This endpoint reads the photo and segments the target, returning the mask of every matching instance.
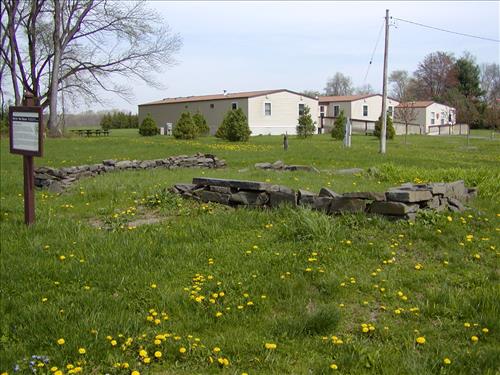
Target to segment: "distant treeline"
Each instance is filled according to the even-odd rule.
[[[123,112],[115,112],[111,113],[105,113],[100,122],[101,128],[105,130],[113,129],[128,128],[138,128],[139,126],[138,119],[138,115],[132,114],[131,112],[127,113]]]
[[[81,127],[100,127],[104,129],[123,128],[138,128],[138,117],[134,114],[116,110],[110,111],[101,111],[95,112],[91,110],[75,114],[65,114],[64,119],[64,127],[68,128]]]

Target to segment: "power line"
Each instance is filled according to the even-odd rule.
[[[412,24],[423,27],[440,31],[458,35],[474,38],[493,42],[500,43],[500,40],[491,38],[473,35],[444,29],[436,27],[423,24],[416,22],[403,19],[394,17],[390,17],[396,20]]]
[[[379,43],[381,35],[385,22],[386,21],[382,22],[378,35],[375,46],[372,53],[367,69],[363,82],[363,86],[366,84],[366,80],[370,70],[370,68],[373,62],[373,59],[377,49],[377,47]]]

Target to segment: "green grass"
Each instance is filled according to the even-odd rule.
[[[232,144],[209,138],[181,142],[165,137],[142,138],[133,130],[113,130],[110,137],[46,139],[45,157],[36,159],[36,164],[56,167],[97,163],[104,159],[151,159],[198,152],[212,153],[226,160],[229,168],[214,171],[188,169],[118,172],[79,181],[61,196],[37,190],[36,201],[37,224],[27,229],[23,224],[22,157],[9,154],[7,139],[1,140],[0,203],[1,246],[0,370],[11,374],[14,364],[21,365],[20,373],[29,373],[28,363],[32,355],[47,355],[50,360],[48,368],[55,366],[69,374],[68,364],[82,367],[85,374],[128,374],[137,369],[142,374],[287,374],[497,374],[500,370],[500,296],[499,277],[500,150],[498,140],[474,137],[467,148],[466,138],[409,136],[406,146],[401,136],[388,143],[388,155],[378,155],[378,142],[372,137],[354,136],[352,149],[347,150],[326,135],[306,140],[291,138],[289,151],[283,152],[280,137],[255,137],[245,144]],[[480,189],[480,195],[465,214],[427,214],[412,224],[356,215],[330,217],[306,209],[236,210],[184,201],[163,192],[166,187],[200,176],[262,180],[315,191],[326,185],[336,191],[379,190],[407,181],[449,181],[461,178]],[[260,171],[253,168],[254,163],[281,159],[288,164],[315,165],[321,173]],[[376,173],[344,176],[332,174],[336,168],[377,167]],[[139,216],[164,218],[160,223],[128,229],[123,224]],[[138,353],[143,348],[152,359],[155,350],[163,355],[146,366]],[[363,334],[361,324],[373,324],[375,330]],[[157,346],[153,341],[157,334],[166,334]],[[415,342],[420,335],[427,339],[423,346]],[[96,228],[105,221],[112,230]],[[277,344],[276,349],[265,349],[265,343]],[[209,297],[222,291],[213,304]],[[46,365],[37,373],[50,373]],[[65,345],[57,345],[58,338],[64,338]]]

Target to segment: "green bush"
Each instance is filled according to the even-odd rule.
[[[393,121],[391,116],[387,114],[386,133],[386,139],[393,139],[395,135],[395,130],[393,126]],[[378,119],[375,124],[375,129],[373,135],[380,139],[381,135],[382,121],[381,116]]]
[[[198,136],[199,135],[204,136],[209,134],[210,129],[205,118],[204,117],[201,113],[198,112],[194,114],[192,118],[196,128]]]
[[[341,110],[339,114],[335,120],[334,125],[331,131],[331,134],[332,138],[339,140],[343,140],[345,135],[345,127],[347,119],[346,118],[344,112],[344,110]]]
[[[229,141],[247,141],[251,133],[249,128],[247,119],[244,113],[241,108],[234,110],[229,110],[226,114],[224,118],[222,123],[218,129],[215,135],[216,137],[228,140]]]
[[[192,139],[196,138],[197,134],[197,128],[194,121],[189,112],[183,112],[180,117],[176,124],[174,125],[172,133],[175,138],[180,139]]]
[[[139,134],[143,136],[153,136],[158,134],[159,130],[155,122],[151,116],[151,114],[147,114],[147,115],[144,119],[139,127]]]
[[[306,104],[305,106],[303,115],[299,116],[298,120],[298,124],[296,127],[297,136],[305,138],[313,135],[314,134],[315,126],[315,122],[314,122],[310,113],[310,109]]]

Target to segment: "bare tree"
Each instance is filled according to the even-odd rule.
[[[391,86],[391,91],[390,95],[396,100],[401,101],[409,99],[409,88],[411,81],[411,79],[407,71],[403,70],[395,70],[397,71],[392,71],[389,77],[389,82]]]
[[[405,136],[404,141],[407,145],[407,138],[409,125],[413,123],[416,120],[417,114],[415,107],[415,103],[412,101],[402,101],[395,109],[395,120],[404,124],[405,126]]]
[[[8,16],[1,18],[2,35],[6,35],[8,48],[2,48],[1,54],[2,60],[8,68],[16,103],[20,103],[22,90],[30,92],[39,100],[42,107],[50,107],[49,126],[52,135],[59,133],[55,119],[57,112],[57,93],[63,90],[70,94],[72,100],[84,99],[90,102],[101,101],[98,91],[102,90],[109,91],[129,100],[134,96],[129,85],[117,83],[117,78],[130,83],[131,79],[143,81],[154,87],[163,87],[151,74],[175,63],[173,56],[180,49],[181,41],[179,35],[172,32],[158,13],[148,8],[146,2],[121,2],[106,0],[2,0],[2,7]]]
[[[494,62],[490,64],[481,64],[481,88],[484,92],[484,96],[487,102],[491,104],[495,104],[496,99],[500,99],[500,66]]]
[[[339,72],[337,72],[332,78],[328,79],[325,89],[325,94],[334,96],[351,95],[353,94],[352,79],[349,77]]]
[[[370,84],[364,84],[364,85],[357,87],[354,89],[354,93],[357,95],[362,95],[373,94],[376,92]]]
[[[457,82],[454,70],[455,59],[452,54],[440,51],[428,54],[420,64],[414,74],[418,86],[419,96],[420,99],[435,100],[443,96],[448,89],[455,86]]]

